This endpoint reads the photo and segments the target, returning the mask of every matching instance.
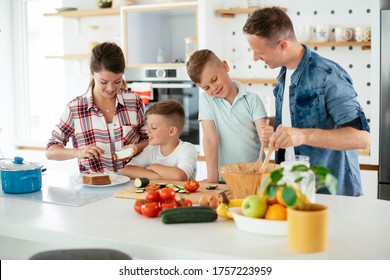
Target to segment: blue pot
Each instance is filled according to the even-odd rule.
[[[5,193],[18,194],[35,192],[41,190],[42,186],[42,165],[37,163],[23,162],[23,158],[19,157],[15,157],[14,159],[0,159],[0,165],[1,181],[2,191]]]

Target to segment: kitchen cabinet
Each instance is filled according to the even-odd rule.
[[[118,16],[118,20],[120,13],[120,8],[101,8],[99,9],[93,9],[62,11],[54,13],[44,13],[44,17],[55,17],[72,18],[77,20],[78,30],[80,25],[79,21],[81,18],[90,17],[113,16]],[[86,53],[76,54],[52,55],[48,55],[44,58],[50,59],[54,59],[77,60],[86,60],[90,58],[90,54]]]
[[[196,0],[191,2],[177,2],[148,5],[135,5],[123,7],[121,12],[122,32],[123,37],[122,46],[128,67],[150,66],[156,64],[158,60],[163,61],[157,65],[165,66],[170,63],[183,66],[185,58],[185,38],[189,37],[193,37],[197,38],[197,10],[198,4]]]

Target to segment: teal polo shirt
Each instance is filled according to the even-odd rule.
[[[255,94],[247,92],[246,88],[241,83],[234,81],[237,86],[239,91],[232,105],[224,99],[211,97],[205,92],[200,92],[199,105],[199,121],[206,120],[214,120],[219,139],[218,156],[218,166],[234,163],[243,162],[255,162],[258,158],[260,150],[260,142],[254,122],[258,119],[267,117],[267,113],[260,97]]]

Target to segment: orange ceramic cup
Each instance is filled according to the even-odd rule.
[[[288,248],[293,251],[300,253],[315,253],[325,251],[328,246],[328,209],[326,206],[319,204],[310,204],[306,210],[300,210],[288,208]]]

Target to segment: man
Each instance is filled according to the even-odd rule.
[[[281,67],[274,90],[276,113],[275,124],[276,130],[271,137],[266,136],[266,132],[274,128],[267,126],[260,139],[276,149],[276,162],[284,161],[285,155],[309,155],[311,166],[320,165],[327,166],[339,181],[338,195],[361,196],[362,192],[358,157],[356,149],[365,149],[370,147],[369,127],[362,109],[357,99],[357,94],[353,87],[351,78],[341,66],[334,62],[322,57],[297,41],[291,21],[287,14],[277,7],[271,7],[257,10],[249,17],[243,28],[244,33],[250,46],[254,53],[254,61],[262,60],[271,68]]]

